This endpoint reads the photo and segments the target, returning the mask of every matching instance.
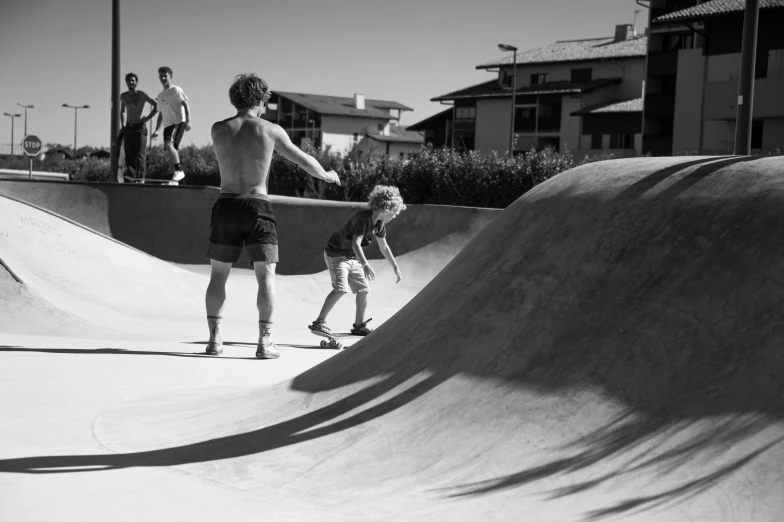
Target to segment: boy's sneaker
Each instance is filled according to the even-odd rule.
[[[327,325],[326,321],[322,320],[317,320],[307,327],[312,331],[323,333],[327,335],[332,335],[331,329]]]
[[[369,319],[361,324],[353,324],[353,328],[351,330],[351,335],[362,336],[366,336],[374,330],[367,327],[367,323],[368,323],[373,319]]]
[[[184,171],[180,170],[176,170],[173,176],[172,181],[178,181],[182,180],[185,176]]]
[[[276,359],[280,357],[280,353],[277,349],[276,345],[271,341],[267,344],[260,342],[258,343],[256,353],[256,358],[265,359]]]

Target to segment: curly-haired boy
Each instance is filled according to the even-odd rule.
[[[331,329],[327,326],[326,318],[338,301],[349,291],[356,294],[356,315],[351,334],[365,336],[373,330],[366,326],[371,319],[365,319],[369,290],[368,280],[375,279],[375,273],[364,253],[362,247],[369,245],[375,235],[382,254],[393,268],[398,282],[402,279],[402,273],[387,243],[385,225],[406,208],[398,189],[390,186],[376,185],[369,195],[368,208],[360,211],[355,214],[329,238],[324,254],[325,261],[330,273],[333,289],[326,298],[318,318],[308,327],[314,331],[331,334]]]

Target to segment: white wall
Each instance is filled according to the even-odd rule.
[[[377,119],[350,117],[323,115],[322,120],[321,128],[323,135],[322,142],[323,146],[330,145],[332,149],[338,152],[343,152],[349,149],[356,143],[352,134],[356,133],[361,137],[365,130],[374,132],[378,132],[378,124],[388,125],[388,123]]]
[[[735,54],[713,55],[707,57],[706,82],[724,82],[739,78],[740,58],[740,53]]]
[[[582,97],[563,96],[562,100],[561,115],[560,144],[560,150],[564,152],[564,147],[573,150],[580,147],[581,118],[578,116],[571,116],[571,113],[580,109],[583,105]]]
[[[699,152],[702,147],[701,140],[702,129],[704,85],[703,78],[705,71],[705,58],[702,54],[702,49],[679,50],[677,70],[677,79],[673,135],[673,145],[672,154],[677,155],[688,153]]]
[[[735,120],[705,120],[703,124],[703,142],[702,153],[712,153],[731,154],[733,150],[734,144]]]
[[[478,99],[476,109],[476,127],[475,150],[485,153],[490,153],[494,151],[501,153],[508,153],[509,148],[511,117],[511,99],[494,99]]]

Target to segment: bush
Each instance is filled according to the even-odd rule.
[[[327,170],[336,170],[341,180],[341,186],[326,183],[309,176],[299,167],[275,152],[270,167],[269,191],[273,194],[308,198],[364,202],[375,184],[396,185],[407,203],[452,205],[505,208],[528,190],[561,172],[591,161],[611,159],[612,154],[576,159],[568,150],[561,153],[548,149],[521,154],[513,158],[495,153],[489,154],[423,147],[418,154],[407,160],[376,154],[361,155],[356,149],[343,154],[329,150],[304,149]],[[216,156],[211,146],[200,147],[188,146],[180,150],[181,163],[186,174],[184,184],[202,186],[220,186],[220,175]],[[109,174],[109,160],[86,157],[53,163],[36,162],[33,169],[67,172],[74,181],[114,181]],[[172,174],[165,151],[160,144],[147,150],[147,177],[151,179],[170,179]],[[0,168],[26,169],[29,161],[23,157],[0,158]]]

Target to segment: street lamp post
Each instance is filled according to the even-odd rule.
[[[513,46],[505,44],[498,44],[499,49],[504,52],[513,52],[513,70],[512,75],[511,98],[511,114],[510,137],[510,141],[509,152],[510,158],[514,158],[515,124],[516,84],[516,54],[517,48]]]
[[[750,155],[751,149],[751,132],[753,113],[753,105],[757,43],[759,19],[759,0],[747,0],[745,8],[739,79],[738,98],[736,112],[736,123],[734,149],[734,155]]]
[[[86,109],[90,108],[89,105],[77,106],[70,105],[65,103],[61,106],[68,108],[73,108],[75,112],[74,111],[75,116],[74,121],[74,138],[73,155],[76,159],[77,141],[77,119],[78,109]]]
[[[24,131],[25,137],[27,134],[27,109],[34,109],[35,107],[33,104],[27,105],[17,102],[17,105],[24,108],[25,109],[24,114]]]
[[[14,141],[14,119],[18,117],[21,117],[21,114],[13,114],[5,112],[4,111],[4,115],[10,117],[11,119],[11,154],[13,157]]]

